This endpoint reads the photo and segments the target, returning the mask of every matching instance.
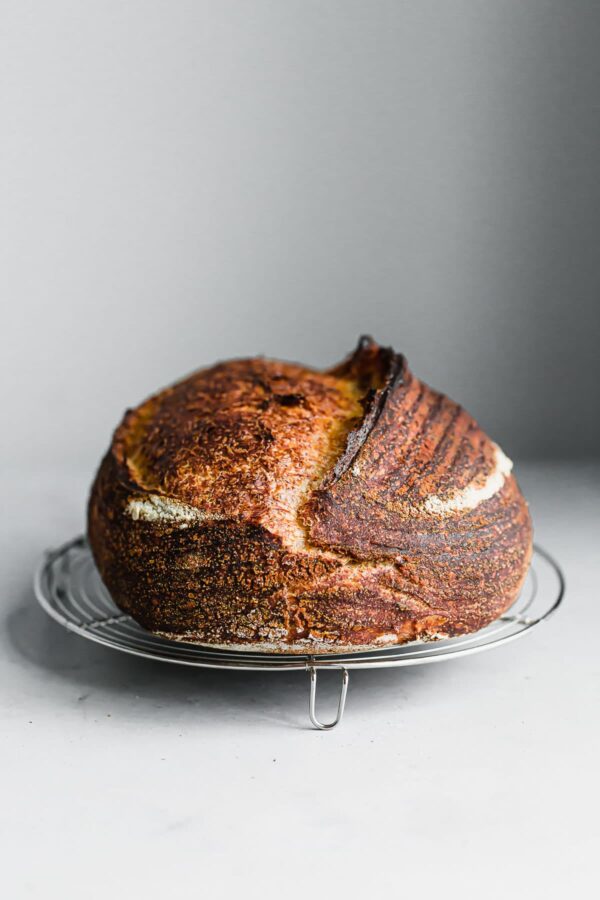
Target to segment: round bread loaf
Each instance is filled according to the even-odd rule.
[[[100,574],[116,603],[147,629],[170,638],[233,649],[307,653],[358,650],[474,632],[502,614],[518,595],[531,557],[531,524],[527,506],[511,473],[511,462],[460,406],[413,377],[402,356],[363,337],[353,355],[334,369],[321,373],[299,365],[260,358],[228,361],[199,371],[127,412],[97,473],[89,501],[88,537]]]

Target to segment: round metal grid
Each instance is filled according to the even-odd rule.
[[[50,616],[69,630],[97,642],[131,654],[165,662],[208,668],[276,671],[303,670],[331,667],[341,669],[415,665],[439,661],[482,651],[520,637],[553,613],[562,601],[565,584],[560,568],[550,555],[539,547],[535,547],[532,564],[520,597],[502,617],[476,633],[439,641],[411,643],[372,651],[335,654],[283,654],[231,651],[161,638],[145,630],[117,608],[101,580],[85,538],[79,537],[47,555],[36,573],[35,592],[39,603]]]
[[[101,580],[85,538],[79,537],[48,553],[37,570],[34,583],[36,596],[43,609],[65,628],[96,642],[134,655],[160,661],[205,668],[278,671],[303,670],[310,673],[309,717],[314,726],[321,730],[331,730],[341,721],[345,705],[350,669],[415,665],[440,661],[489,649],[524,635],[554,612],[563,599],[565,584],[560,568],[550,555],[539,547],[535,547],[532,564],[520,597],[504,615],[488,626],[473,634],[428,643],[418,642],[367,652],[304,655],[230,651],[161,638],[146,631],[115,605]],[[319,720],[316,711],[317,671],[326,668],[340,669],[342,677],[336,717],[327,724]]]

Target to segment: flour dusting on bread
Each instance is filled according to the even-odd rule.
[[[178,523],[185,525],[191,522],[212,521],[222,520],[224,517],[214,513],[208,513],[200,509],[185,504],[173,499],[156,495],[149,495],[143,498],[131,498],[126,507],[127,514],[134,520],[142,520],[157,523]]]
[[[451,494],[447,497],[432,495],[425,500],[424,507],[429,513],[441,515],[467,510],[472,510],[481,503],[493,497],[503,486],[506,479],[511,473],[513,465],[512,461],[506,456],[498,445],[494,444],[494,464],[492,469],[480,485],[475,480],[465,488]]]

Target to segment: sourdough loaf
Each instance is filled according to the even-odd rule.
[[[306,653],[382,647],[419,639],[428,640],[475,631],[502,614],[519,593],[531,556],[531,524],[527,506],[511,472],[511,463],[462,407],[413,377],[403,356],[363,338],[355,352],[339,366],[322,373],[299,365],[260,358],[227,361],[199,371],[127,412],[102,462],[91,491],[88,519],[89,540],[100,574],[116,603],[147,629],[170,638],[229,648]]]

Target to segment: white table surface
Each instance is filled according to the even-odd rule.
[[[302,673],[236,673],[187,670],[128,657],[64,632],[38,609],[32,597],[31,576],[41,552],[81,531],[89,473],[4,471],[1,490],[4,501],[0,652],[0,882],[5,898],[38,897],[252,897],[374,894],[385,887],[399,896],[455,895],[486,897],[590,897],[595,893],[599,830],[600,672],[598,569],[600,467],[528,463],[517,470],[531,504],[538,541],[554,553],[565,569],[568,588],[564,607],[554,619],[524,639],[487,653],[434,666],[352,673],[345,718],[337,730],[322,734],[307,727],[308,678]]]

